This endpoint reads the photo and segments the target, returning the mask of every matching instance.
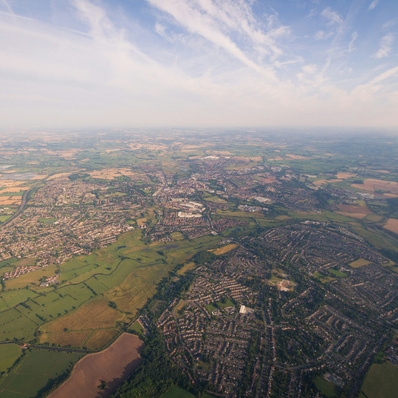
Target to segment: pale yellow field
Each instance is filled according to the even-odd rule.
[[[5,180],[1,180],[0,183],[0,187],[16,187],[21,185],[25,183],[27,181],[23,181]]]
[[[237,247],[237,244],[231,244],[215,249],[209,251],[213,252],[216,255],[221,255],[226,253],[232,250]]]
[[[19,187],[8,187],[1,190],[0,189],[0,193],[12,193],[19,192],[27,190],[29,190],[29,187],[21,187],[17,186]]]
[[[15,196],[11,197],[0,197],[0,206],[17,205],[18,205],[21,203],[22,197],[18,196]]]
[[[125,317],[120,312],[110,307],[106,302],[99,300],[94,300],[84,304],[76,310],[69,314],[61,317],[53,321],[42,326],[41,330],[50,334],[50,338],[55,333],[63,333],[64,327],[71,331],[96,330],[102,328],[110,328],[114,327],[117,321],[122,319]]]
[[[350,266],[354,268],[358,268],[371,263],[371,262],[365,259],[361,258],[353,262],[349,263]]]
[[[177,271],[178,276],[179,275],[183,275],[188,271],[195,269],[197,265],[193,262],[188,262],[190,263],[185,264],[182,268]]]
[[[48,181],[59,178],[63,178],[67,177],[72,174],[70,173],[59,173],[55,174],[47,178]]]
[[[346,172],[341,172],[337,173],[336,177],[339,179],[346,179],[351,178],[357,176],[357,174],[350,173]]]
[[[286,154],[286,156],[292,159],[297,159],[295,160],[304,159],[309,159],[309,157],[307,157],[291,154]]]
[[[40,279],[44,277],[49,277],[54,276],[56,268],[55,264],[50,266],[39,269],[28,273],[21,276],[17,278],[5,281],[6,289],[18,289],[23,288],[31,284],[39,284]],[[20,263],[19,263],[16,265],[25,265]]]
[[[108,180],[114,179],[118,177],[125,176],[136,179],[143,179],[144,176],[140,174],[136,173],[129,169],[121,168],[109,168],[111,169],[96,170],[89,173],[91,177],[95,178],[104,179],[110,179]]]
[[[63,331],[50,333],[44,332],[40,335],[39,340],[40,344],[47,343],[53,343],[57,345],[64,346],[69,345],[73,347],[81,347],[85,342],[91,333],[90,329],[86,331]]]

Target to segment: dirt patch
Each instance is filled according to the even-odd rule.
[[[361,213],[343,212],[338,212],[340,211],[336,212],[336,213],[344,216],[353,218],[358,219],[362,219],[366,217],[367,215],[367,213]]]
[[[338,173],[337,173],[336,177],[339,179],[346,179],[350,178],[355,177],[358,175],[356,174],[345,172],[340,172]]]
[[[51,394],[48,396],[52,398],[67,398],[71,397],[78,398],[97,398],[108,397],[121,381],[130,375],[133,371],[141,362],[141,358],[139,353],[144,343],[136,336],[131,334],[123,333],[113,344],[103,351],[85,356],[75,365],[70,378]],[[98,388],[103,380],[106,387],[103,391]]]
[[[382,191],[394,194],[398,194],[398,183],[396,182],[390,181],[386,181],[375,179],[365,179],[363,183],[364,184],[351,184],[352,187],[357,188],[363,190],[374,192],[377,191]]]
[[[291,159],[297,159],[295,160],[304,159],[308,159],[308,157],[306,157],[298,155],[291,154],[287,154],[285,155]]]
[[[398,234],[398,219],[390,219],[392,218],[388,219],[386,224],[382,227],[384,228],[395,233],[396,234]]]
[[[319,179],[321,180],[317,180],[312,183],[317,186],[323,185],[329,183],[333,183],[342,181],[339,179],[332,179],[328,180],[324,179]]]
[[[372,213],[368,208],[364,206],[346,205],[338,205],[338,207],[341,212],[354,213],[372,214]]]

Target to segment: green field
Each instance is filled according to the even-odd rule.
[[[176,265],[185,263],[199,250],[216,247],[222,238],[218,236],[206,236],[190,241],[183,239],[167,243],[158,242],[149,244],[142,240],[140,230],[120,236],[117,242],[90,255],[77,257],[59,266],[59,283],[47,288],[39,288],[40,280],[44,274],[42,270],[34,271],[14,280],[6,281],[0,304],[0,341],[16,339],[31,342],[35,340],[35,332],[39,330],[42,334],[39,341],[64,345],[79,346],[84,344],[95,349],[101,348],[97,344],[106,344],[106,338],[110,339],[120,329],[116,322],[123,321],[129,322],[136,313],[155,292],[157,283],[171,271]],[[78,309],[83,306],[93,312],[91,315],[97,319],[96,326],[80,322],[82,316]],[[87,325],[73,328],[73,332],[86,332],[79,335],[62,330],[68,327],[64,323]],[[113,313],[106,318],[104,312],[110,302],[114,303]],[[88,306],[93,299],[104,304],[100,306]],[[54,276],[55,268],[51,268],[49,274]]]
[[[171,389],[161,396],[161,398],[195,398],[195,396],[187,391],[177,386],[173,386]]]
[[[331,398],[337,397],[336,387],[333,383],[329,382],[323,378],[318,376],[317,376],[314,381],[316,387],[321,394],[326,397]]]
[[[368,372],[362,385],[361,392],[358,398],[392,398],[398,396],[398,367],[388,362],[385,363],[372,365]]]
[[[33,350],[27,353],[24,357],[11,371],[7,378],[0,379],[0,394],[2,398],[27,397],[35,397],[41,389],[45,387],[49,379],[53,379],[59,376],[64,372],[72,367],[82,356],[82,354],[51,351],[42,349],[44,350]]]
[[[19,346],[15,344],[1,344],[0,347],[0,372],[6,372],[8,368],[10,368],[21,355],[22,353],[22,348]]]

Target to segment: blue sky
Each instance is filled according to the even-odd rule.
[[[106,0],[0,0],[0,129],[117,127],[240,127],[244,126],[275,127],[362,127],[398,129],[398,0]]]

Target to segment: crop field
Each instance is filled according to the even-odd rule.
[[[46,277],[53,276],[56,269],[56,265],[52,265],[47,267],[25,274],[17,278],[5,281],[6,290],[13,290],[22,289],[28,286],[32,289],[38,288],[41,278]],[[43,289],[41,288],[37,290],[42,293]],[[15,266],[20,264],[14,264]]]
[[[371,262],[365,259],[361,258],[357,260],[350,263],[349,265],[354,268],[358,268],[371,263]]]
[[[181,269],[180,268],[177,272],[178,275],[183,275],[187,272],[196,268],[197,266],[198,265],[193,262],[189,262],[185,264],[184,265]]]
[[[161,398],[195,398],[195,396],[187,391],[179,387],[175,386],[171,388],[171,389],[161,396]]]
[[[235,244],[230,244],[216,249],[210,250],[216,255],[221,255],[226,253],[236,248],[238,246]]]
[[[6,372],[8,368],[10,368],[21,355],[22,353],[22,348],[19,346],[15,344],[1,344],[0,347],[0,372]]]
[[[351,184],[352,187],[359,189],[373,192],[377,191],[381,191],[393,194],[398,194],[398,183],[394,181],[387,181],[376,179],[365,179],[362,184]]]
[[[387,362],[382,364],[376,364],[372,365],[367,374],[363,383],[359,397],[360,398],[391,398],[397,396],[398,386],[398,367]]]
[[[14,367],[6,379],[0,379],[0,395],[5,398],[24,397],[35,397],[40,390],[45,386],[50,378],[55,378],[63,373],[82,357],[82,354],[73,353],[59,352],[42,349],[40,350],[33,349],[25,354],[22,360]]]
[[[69,345],[79,347],[83,345],[92,349],[97,349],[106,344],[115,334],[117,330],[107,330],[115,327],[117,321],[122,320],[126,317],[118,311],[112,308],[104,301],[98,299],[87,303],[76,310],[68,314],[42,326],[39,330],[42,334],[40,336],[40,342],[44,343],[48,342],[63,346]],[[97,335],[92,332],[99,331]]]
[[[390,218],[391,219],[388,219],[386,224],[382,227],[396,234],[398,234],[398,219],[394,219]]]
[[[106,349],[98,353],[90,354],[79,361],[75,366],[69,379],[50,395],[51,398],[76,397],[82,396],[89,398],[98,396],[99,391],[98,387],[102,380],[107,384],[104,392],[109,394],[119,383],[121,379],[125,378],[140,364],[141,360],[139,353],[143,343],[137,336],[130,334],[124,333],[111,345]]]
[[[0,302],[0,341],[16,338],[28,342],[33,340],[35,331],[39,331],[38,342],[77,347],[85,346],[90,349],[98,349],[107,344],[120,330],[117,322],[126,322],[132,319],[137,312],[156,291],[156,284],[178,264],[186,264],[197,251],[216,247],[222,236],[206,236],[190,241],[183,239],[165,243],[160,242],[145,244],[140,237],[142,232],[136,231],[121,236],[117,242],[90,255],[77,257],[57,267],[51,266],[31,272],[20,277],[6,282]],[[58,283],[49,287],[38,287],[44,277],[54,276],[56,271],[60,274]],[[227,248],[217,248],[225,253]]]

